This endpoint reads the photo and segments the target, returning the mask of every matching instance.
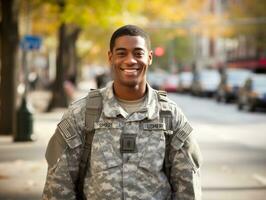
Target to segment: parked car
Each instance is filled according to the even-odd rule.
[[[182,92],[190,92],[193,80],[193,76],[192,72],[181,72],[179,75],[179,91]]]
[[[166,91],[169,92],[177,92],[178,90],[179,79],[177,75],[175,74],[173,75],[168,75],[162,85],[161,89]]]
[[[247,70],[241,69],[227,69],[221,76],[221,81],[219,85],[217,90],[216,97],[217,102],[218,102],[222,101],[227,103],[231,101],[236,100],[238,92],[239,87],[244,84],[244,83],[251,74],[251,72]]]
[[[220,75],[218,71],[214,69],[206,69],[199,71],[200,72],[194,74],[192,83],[191,90],[192,95],[201,96],[213,96],[215,93],[220,82]]]
[[[166,78],[166,74],[165,73],[153,72],[149,72],[147,75],[147,80],[151,87],[157,90],[160,90],[161,89],[164,82]]]
[[[266,74],[254,74],[248,79],[247,79],[243,86],[239,89],[237,104],[238,109],[240,110],[245,109],[249,111],[254,111],[258,107],[266,107]]]

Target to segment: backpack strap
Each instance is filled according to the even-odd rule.
[[[98,121],[102,112],[102,96],[99,90],[91,90],[87,96],[86,101],[85,122],[85,143],[83,147],[83,150],[80,163],[79,164],[79,170],[78,177],[76,185],[76,196],[77,200],[82,200],[86,199],[84,195],[83,189],[85,176],[87,171],[90,172],[90,163],[91,151],[92,143],[95,131],[94,127],[94,123]]]
[[[169,134],[172,130],[172,115],[170,111],[160,111],[160,118],[164,120],[166,125],[166,129],[164,133],[165,137],[165,156],[163,169],[168,179],[169,181],[170,179],[170,175],[171,163],[169,158],[169,154],[171,142],[172,140],[173,134]]]
[[[167,93],[164,91],[157,91],[157,94],[160,105],[160,111],[159,115],[160,117],[160,121],[165,123],[166,125],[166,130],[164,131],[165,139],[165,156],[163,170],[170,181],[171,164],[169,157],[171,142],[172,144],[172,139],[175,135],[180,140],[180,144],[174,144],[181,148],[183,146],[184,142],[185,141],[192,130],[191,126],[187,123],[186,123],[182,129],[173,134],[172,120],[173,118],[172,113],[170,110],[164,109],[162,108],[168,108],[166,107],[168,106],[163,104],[167,104],[168,100],[167,99]]]
[[[160,109],[159,115],[160,117],[160,121],[165,123],[166,127],[166,129],[164,133],[165,137],[165,156],[163,170],[165,173],[169,181],[170,177],[170,173],[171,165],[169,158],[169,152],[172,139],[173,136],[172,131],[172,114],[170,110],[164,110]],[[167,102],[167,93],[164,91],[157,91],[158,101],[159,99],[160,107],[162,108],[164,103]]]

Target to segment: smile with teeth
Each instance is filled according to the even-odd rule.
[[[122,69],[122,71],[123,71],[125,75],[137,75],[137,73],[138,69]]]

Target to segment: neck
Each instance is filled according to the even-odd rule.
[[[133,87],[124,86],[122,85],[118,85],[115,81],[113,87],[115,95],[119,98],[125,100],[136,100],[142,98],[144,95],[145,97],[146,87],[146,81],[144,84],[140,84]]]

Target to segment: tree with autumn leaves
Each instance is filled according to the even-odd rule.
[[[231,37],[236,37],[241,36],[246,38],[248,45],[255,47],[257,54],[265,54],[266,48],[266,11],[265,13],[266,7],[266,2],[258,0],[239,0],[237,1],[231,1],[229,5],[229,16],[232,22],[231,24],[233,29]]]
[[[134,0],[130,1],[126,0],[121,1],[115,0],[92,1],[84,0],[47,0],[43,1],[39,0],[32,1],[20,0],[5,1],[1,0],[1,11],[2,16],[1,27],[2,30],[8,30],[7,32],[2,31],[1,38],[1,80],[0,89],[1,93],[0,120],[0,132],[10,133],[14,131],[16,91],[16,69],[17,53],[19,38],[18,24],[19,6],[23,7],[24,4],[30,4],[32,15],[35,20],[33,26],[38,23],[41,31],[33,33],[48,35],[56,31],[58,40],[56,64],[56,77],[53,86],[53,92],[52,99],[49,105],[49,110],[56,107],[66,107],[68,102],[63,87],[63,81],[67,78],[69,69],[72,68],[72,75],[76,76],[76,44],[81,32],[86,32],[85,37],[96,39],[95,45],[101,46],[112,31],[119,26],[127,23],[138,24],[144,27],[152,21],[156,23],[162,23],[166,20],[173,21],[184,19],[185,13],[182,8],[184,4],[182,0],[178,1],[171,0],[166,5],[163,1],[157,0],[153,1],[141,0]],[[41,18],[37,17],[46,9],[45,17],[54,19],[48,24],[43,24]],[[200,2],[191,0],[190,2]]]
[[[155,0],[151,1],[145,0],[104,0],[100,1],[86,0],[8,0],[10,1],[1,0],[1,66],[0,89],[0,133],[10,133],[14,132],[16,91],[16,85],[17,53],[20,33],[18,29],[19,23],[18,18],[28,13],[20,9],[27,3],[30,4],[31,9],[32,29],[32,34],[42,35],[44,39],[52,37],[57,38],[56,78],[53,87],[53,94],[52,99],[49,105],[50,110],[56,107],[66,107],[68,103],[65,92],[63,88],[63,82],[71,77],[74,82],[77,74],[77,41],[81,38],[85,41],[90,41],[90,47],[87,52],[83,52],[83,56],[94,61],[101,62],[102,58],[107,50],[108,39],[115,28],[124,24],[137,24],[148,30],[151,34],[154,45],[164,45],[170,50],[174,51],[173,56],[180,60],[188,58],[189,54],[184,52],[190,52],[189,36],[192,32],[203,31],[209,27],[210,32],[214,34],[223,34],[224,31],[230,32],[231,36],[235,33],[244,31],[235,27],[221,30],[221,27],[212,25],[216,23],[213,16],[208,16],[209,21],[205,19],[204,12],[204,7],[209,0],[170,0],[166,2],[161,0]],[[230,7],[228,18],[240,17],[241,18],[247,17],[260,18],[265,16],[264,11],[265,3],[258,1],[241,0],[242,3],[240,7]],[[258,23],[248,27],[250,34],[256,34],[258,39],[258,44],[264,44],[263,40],[266,38],[261,26],[265,26],[265,23],[259,24]],[[242,29],[247,27],[242,25]]]

